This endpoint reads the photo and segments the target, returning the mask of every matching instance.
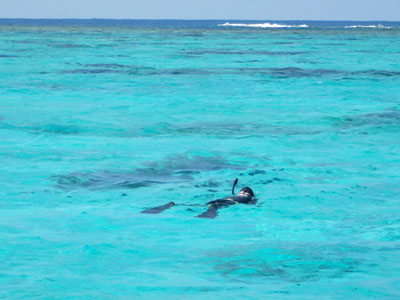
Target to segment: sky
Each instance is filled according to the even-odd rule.
[[[226,19],[259,20],[383,20],[400,21],[400,0],[104,0],[0,0],[0,18],[104,18],[127,19]]]

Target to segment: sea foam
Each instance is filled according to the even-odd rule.
[[[218,26],[222,26],[239,27],[245,27],[264,28],[308,28],[309,26],[305,24],[299,25],[288,25],[284,24],[268,23],[253,24],[235,23],[231,23],[227,22],[223,24],[219,24]]]
[[[385,29],[389,29],[393,27],[384,26],[380,24],[377,25],[357,25],[345,26],[344,28],[372,28]]]

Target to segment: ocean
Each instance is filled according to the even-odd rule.
[[[400,299],[400,157],[400,22],[282,21],[221,20],[203,21],[163,20],[52,20],[0,19],[0,298],[7,299],[279,299]],[[208,208],[203,203],[230,195],[234,178],[240,179],[236,191],[245,186],[252,187],[258,200],[255,205],[234,205],[220,210],[214,219],[195,218]],[[171,202],[179,204],[159,214],[142,214],[144,209]]]

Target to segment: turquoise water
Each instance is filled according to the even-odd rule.
[[[365,299],[398,299],[400,295],[399,156],[400,142],[400,23],[364,23],[375,27],[344,28],[360,23],[288,22],[292,26],[308,24],[307,28],[265,28],[237,26],[217,26],[227,21],[57,21],[1,20],[0,25],[0,254],[0,299]],[[157,215],[140,214],[143,209],[168,203],[201,204],[229,194],[232,182],[238,176],[240,187],[248,185],[256,192],[258,203],[252,206],[238,205],[220,211],[216,219],[194,218],[206,208],[177,206]]]

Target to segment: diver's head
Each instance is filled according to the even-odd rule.
[[[253,198],[254,197],[254,193],[251,188],[247,187],[242,188],[239,192],[238,195],[239,196],[245,197],[249,197]]]

